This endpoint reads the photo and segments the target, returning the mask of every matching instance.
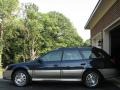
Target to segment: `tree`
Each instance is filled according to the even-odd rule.
[[[4,65],[5,67],[8,64],[13,63],[17,63],[23,61],[21,62],[25,61],[24,62],[28,59],[31,60],[29,59],[34,59],[39,50],[41,44],[40,39],[41,38],[40,31],[42,26],[40,22],[40,14],[36,9],[34,4],[28,4],[26,5],[25,6],[25,11],[26,17],[20,18],[17,17],[12,20],[14,21],[10,21],[12,22],[6,26],[6,30],[9,32],[6,32],[5,43],[5,45],[3,51],[3,59],[2,57]]]
[[[25,24],[25,26],[28,32],[28,36],[27,34],[28,38],[27,36],[29,48],[30,53],[29,54],[31,60],[32,58],[32,60],[36,57],[36,53],[38,53],[41,45],[41,39],[43,38],[41,34],[42,29],[43,31],[43,26],[41,22],[41,15],[38,11],[38,7],[34,4],[28,4],[25,6],[26,10],[25,8],[26,13]]]
[[[13,19],[13,15],[12,14],[14,13],[18,6],[18,0],[0,0],[0,21],[1,19],[0,28],[0,67],[1,65],[1,58],[4,44],[4,37],[5,35],[4,34],[6,25],[9,23],[11,23],[9,22]]]
[[[45,15],[44,16],[44,20],[45,18],[44,23],[44,31],[43,36],[46,35],[48,36],[45,38],[49,38],[47,40],[47,42],[49,42],[47,46],[48,46],[53,49],[55,48],[64,47],[81,46],[82,42],[82,38],[79,36],[78,35],[75,28],[73,26],[70,21],[70,20],[60,13],[56,12],[50,12]]]
[[[86,47],[92,45],[90,43],[90,39],[86,40],[83,44],[83,46],[85,46]]]
[[[58,12],[54,12],[54,11],[47,13],[42,13],[38,11],[38,7],[34,4],[28,3],[27,5],[26,3],[24,10],[23,9],[24,14],[22,18],[10,15],[11,19],[7,18],[6,19],[7,21],[2,30],[4,30],[4,36],[2,39],[4,40],[3,49],[3,54],[2,61],[4,65],[5,66],[11,63],[16,63],[25,61],[30,60],[32,60],[37,57],[53,49],[59,48],[62,47],[76,47],[83,46],[83,41],[81,37],[77,34],[76,30],[72,24],[69,19],[62,14]]]
[[[11,63],[15,63],[19,62],[20,58],[24,58],[21,60],[25,60],[25,57],[23,57],[27,54],[24,53],[24,43],[25,37],[27,33],[25,29],[24,28],[24,21],[20,19],[18,19],[17,17],[15,18],[10,22],[12,23],[7,24],[5,30],[7,31],[5,32],[4,33],[4,44],[2,58],[2,62],[5,64],[2,66],[6,66],[6,65]]]

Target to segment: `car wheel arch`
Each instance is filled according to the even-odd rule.
[[[87,69],[83,72],[82,77],[83,80],[83,76],[84,76],[86,72],[93,71],[99,74],[102,78],[103,80],[104,78],[104,77],[100,71],[96,69]]]
[[[29,74],[27,69],[23,67],[18,67],[14,68],[12,73],[11,78],[12,79],[15,72],[20,71],[25,71],[29,76],[31,78],[30,74]]]

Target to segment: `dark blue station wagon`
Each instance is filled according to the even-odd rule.
[[[3,74],[3,78],[6,79],[12,80],[14,84],[21,87],[22,86],[24,86],[28,84],[32,81],[41,80],[48,80],[69,81],[78,80],[83,82],[85,86],[90,87],[95,87],[99,85],[100,85],[103,80],[103,79],[112,77],[117,75],[117,71],[114,67],[114,64],[113,64],[109,55],[101,49],[100,49],[93,47],[83,47],[81,48],[60,48],[47,53],[43,56],[36,59],[30,62],[15,64],[14,64],[7,66]]]

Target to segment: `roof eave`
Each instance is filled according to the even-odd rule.
[[[100,5],[102,1],[103,0],[99,0],[95,7],[88,20],[84,28],[86,29],[90,29],[90,25],[89,25],[91,20],[93,17],[96,11]]]

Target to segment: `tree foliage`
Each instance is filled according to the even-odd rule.
[[[9,24],[11,24],[12,19],[13,21],[14,15],[13,16],[14,12],[18,9],[18,0],[0,0],[0,67],[1,65],[1,57],[2,55],[4,50],[3,49],[4,45],[5,47],[4,43],[6,41],[4,39],[6,36],[6,34],[4,33],[8,32],[6,28]]]
[[[83,44],[83,46],[85,46],[86,47],[92,45],[90,43],[90,39],[86,40]]]
[[[77,34],[76,30],[72,24],[69,19],[62,14],[54,11],[46,13],[42,13],[38,11],[38,7],[34,4],[29,4],[26,4],[23,11],[25,16],[21,18],[17,17],[19,16],[14,16],[14,18],[11,14],[7,14],[13,19],[6,19],[10,22],[6,24],[4,30],[4,32],[5,30],[3,39],[4,41],[3,48],[2,53],[3,51],[2,60],[4,66],[5,66],[11,63],[16,63],[25,61],[32,60],[37,57],[45,53],[50,50],[62,47],[78,47],[83,46],[83,41],[81,37]],[[17,6],[13,9],[7,10],[10,12],[15,11]],[[17,3],[17,0],[9,0],[14,2],[16,1]],[[1,0],[4,1],[10,1],[8,0]],[[14,6],[10,7],[11,8]],[[4,9],[3,12],[5,11]],[[6,17],[8,17],[7,15]]]

